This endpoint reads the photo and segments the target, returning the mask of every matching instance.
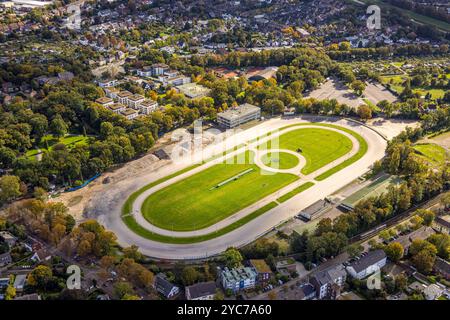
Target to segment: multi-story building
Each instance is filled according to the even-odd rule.
[[[152,76],[158,76],[163,74],[170,70],[169,66],[165,64],[160,63],[158,64],[154,64],[151,66],[152,70]]]
[[[217,114],[217,122],[222,126],[226,128],[233,128],[250,121],[260,119],[261,115],[261,109],[251,104],[246,103],[237,107],[228,109],[224,112]]]
[[[221,279],[222,285],[224,289],[229,289],[235,292],[248,289],[255,287],[257,280],[258,273],[254,268],[248,267],[240,267],[232,269],[224,268],[221,272]]]
[[[127,108],[120,113],[127,118],[129,120],[135,119],[139,115],[138,111],[135,110],[130,108]]]
[[[273,273],[269,266],[267,264],[263,259],[253,259],[249,261],[250,265],[256,270],[257,274],[257,283],[262,286],[264,286],[268,284],[271,279],[273,275]]]
[[[318,272],[313,275],[310,279],[310,283],[314,286],[316,290],[316,294],[318,299],[335,299],[340,295],[340,291],[343,287],[345,283],[347,274],[344,265],[340,264]]]
[[[150,99],[147,99],[140,103],[140,109],[142,114],[148,114],[155,111],[158,107],[158,102],[155,101]]]
[[[446,215],[442,216],[439,216],[435,218],[432,225],[433,229],[434,229],[438,232],[446,234],[450,234],[450,215]]]
[[[379,250],[370,251],[359,259],[353,262],[346,267],[347,271],[353,278],[362,279],[378,271],[386,265],[387,258],[384,250],[379,249]]]
[[[127,103],[128,107],[132,108],[136,110],[139,109],[140,103],[142,103],[145,99],[145,97],[141,95],[137,94],[135,94],[127,97]]]
[[[128,97],[132,96],[132,93],[128,91],[120,91],[117,95],[118,102],[125,105],[128,105]]]
[[[109,106],[110,105],[114,104],[114,102],[112,98],[106,97],[102,97],[97,99],[96,100],[95,102],[105,107]]]
[[[113,112],[117,114],[119,114],[125,110],[126,108],[126,106],[122,104],[118,103],[115,103],[111,105],[108,105],[108,109],[109,109]]]
[[[120,89],[113,87],[107,87],[109,88],[104,88],[104,89],[106,96],[112,99],[117,99],[117,95],[120,91]]]

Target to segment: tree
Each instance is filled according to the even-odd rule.
[[[53,134],[57,137],[62,137],[66,135],[68,130],[68,126],[62,118],[60,114],[56,115],[54,119],[51,121],[50,128]]]
[[[226,250],[222,255],[223,260],[224,260],[227,267],[230,268],[235,268],[241,265],[243,258],[240,252],[236,249],[231,247]]]
[[[20,180],[17,176],[7,175],[0,177],[0,204],[3,203],[11,201],[22,195],[21,189]]]
[[[362,252],[364,248],[360,245],[356,244],[354,244],[349,246],[348,245],[347,250],[346,250],[350,257],[350,258],[354,258],[361,255]]]
[[[443,195],[441,199],[441,203],[444,207],[445,209],[449,209],[450,207],[450,192],[447,192],[447,193]]]
[[[450,235],[446,234],[433,234],[427,238],[427,241],[434,245],[436,247],[437,251],[437,255],[443,259],[448,260],[450,257]]]
[[[387,256],[390,260],[394,262],[398,262],[403,256],[404,252],[404,249],[402,245],[398,242],[390,242],[384,249],[384,250]]]
[[[365,105],[360,105],[357,110],[357,113],[360,118],[362,121],[366,121],[372,118],[372,111],[370,107],[364,104]]]
[[[132,246],[123,249],[124,256],[138,262],[143,260],[144,256],[139,252],[139,248],[135,245],[130,245]]]
[[[412,243],[409,249],[409,253],[410,253],[412,257],[412,261],[414,265],[419,271],[426,274],[431,272],[433,266],[436,258],[437,250],[435,246],[429,242],[425,240],[416,239]]]
[[[134,295],[135,293],[133,289],[133,288],[129,282],[122,281],[114,284],[114,289],[113,287],[114,294],[116,298],[121,299],[125,296],[128,295]]]
[[[47,266],[43,265],[39,265],[34,269],[33,270],[28,277],[28,283],[30,286],[34,286],[40,288],[45,288],[46,284],[50,281],[53,276],[52,270]]]
[[[189,267],[185,267],[182,271],[181,278],[184,285],[186,286],[194,284],[197,280],[199,276],[199,275],[196,269],[192,267],[188,266]]]
[[[8,285],[7,289],[6,287],[5,296],[5,300],[13,300],[16,295],[16,290],[13,285]]]
[[[435,216],[434,212],[430,210],[420,209],[416,211],[416,215],[417,213],[423,220],[423,224],[427,226],[431,226],[432,222],[433,223]]]
[[[46,190],[40,187],[35,187],[34,190],[33,194],[34,198],[38,199],[39,200],[43,201],[47,200],[48,195],[47,194]]]
[[[358,96],[361,96],[363,93],[366,87],[365,83],[363,81],[359,80],[356,80],[352,82],[350,86],[355,92]]]
[[[224,300],[224,295],[222,291],[218,288],[217,287],[216,292],[214,296],[214,300]]]

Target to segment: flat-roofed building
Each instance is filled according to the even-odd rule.
[[[117,88],[113,87],[107,87],[109,88],[104,88],[104,89],[106,96],[112,99],[117,99],[117,96],[118,94],[121,90]]]
[[[113,112],[117,114],[119,114],[126,109],[126,106],[122,104],[118,103],[115,103],[111,105],[108,105],[108,109],[109,109]]]
[[[112,99],[108,97],[103,97],[96,99],[96,103],[100,104],[105,107],[110,105],[114,104],[114,103],[113,99]]]
[[[253,120],[258,120],[261,116],[261,109],[251,104],[246,103],[234,108],[229,109],[224,112],[217,114],[217,122],[222,126],[226,128],[233,128]]]
[[[152,112],[156,111],[159,105],[157,104],[159,103],[151,99],[147,99],[140,103],[140,109],[142,114],[149,114]]]
[[[229,289],[233,291],[233,292],[237,292],[243,290],[254,288],[256,284],[258,273],[254,268],[248,267],[239,267],[232,269],[224,268],[221,273],[222,285],[224,289]]]
[[[135,110],[130,108],[128,108],[124,110],[120,113],[124,116],[129,120],[135,119],[139,115],[138,111]]]
[[[117,96],[118,102],[125,105],[128,105],[128,97],[132,96],[133,94],[131,92],[127,91],[122,91],[117,94]]]
[[[136,94],[129,96],[127,99],[127,105],[131,108],[135,109],[139,109],[139,105],[145,100],[145,97],[141,95],[137,94]]]

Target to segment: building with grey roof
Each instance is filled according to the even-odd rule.
[[[359,259],[353,262],[346,267],[347,271],[353,278],[362,279],[378,271],[386,265],[387,258],[384,250],[378,249],[380,250],[371,251],[363,256]]]
[[[318,299],[336,299],[336,297],[340,295],[340,289],[344,286],[346,279],[347,274],[344,265],[340,264],[328,268],[324,270],[315,273],[310,279],[310,283],[315,287],[316,291],[316,295]]]
[[[156,275],[155,282],[155,287],[158,292],[162,294],[165,298],[169,299],[177,295],[180,291],[179,287],[176,286],[167,280],[167,278],[164,273],[160,273]]]
[[[246,103],[237,107],[229,109],[221,113],[217,113],[217,122],[222,126],[226,128],[233,128],[241,125],[250,121],[260,119],[261,115],[261,110],[259,107]]]
[[[211,282],[205,282],[199,283],[186,287],[185,292],[186,290],[186,299],[189,300],[213,300],[214,296],[216,293],[217,287],[214,281],[209,281]]]
[[[225,268],[221,271],[221,275],[222,285],[224,289],[231,289],[234,293],[239,291],[254,288],[256,284],[258,274],[254,267],[240,267],[232,269]]]

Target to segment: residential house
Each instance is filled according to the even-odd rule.
[[[353,278],[362,279],[378,271],[386,265],[387,258],[384,250],[379,249],[379,250],[370,251],[359,259],[349,264],[346,268],[347,271]]]
[[[8,286],[10,282],[10,278],[8,277],[4,277],[6,278],[0,278],[0,289],[2,289],[8,287]]]
[[[109,88],[104,88],[104,89],[106,96],[112,99],[117,99],[117,95],[120,91],[120,89],[113,87],[107,87]]]
[[[155,282],[155,287],[158,292],[162,294],[165,298],[169,299],[175,296],[180,292],[180,288],[168,281],[166,275],[162,273],[160,273],[156,275]]]
[[[145,99],[145,97],[141,95],[137,94],[135,94],[128,97],[127,102],[128,107],[135,109],[139,109],[140,103],[144,101]]]
[[[267,285],[273,276],[273,272],[267,264],[263,259],[253,259],[249,261],[250,266],[252,267],[256,270],[257,274],[257,280],[256,280],[259,285],[263,286]]]
[[[0,239],[7,243],[10,248],[14,246],[16,244],[17,240],[17,238],[10,233],[6,231],[1,231],[0,234]]]
[[[96,99],[96,101],[95,102],[102,105],[104,107],[106,107],[110,105],[114,104],[114,103],[113,99],[112,99],[108,97],[103,97]]]
[[[158,64],[153,64],[151,67],[152,72],[152,76],[158,76],[162,75],[168,71],[170,70],[169,66],[165,64],[160,63]]]
[[[255,287],[257,279],[257,273],[255,269],[250,267],[240,267],[232,269],[225,268],[222,270],[220,275],[223,288],[225,289],[229,289],[236,293],[242,290],[250,289]]]
[[[433,267],[433,270],[447,280],[450,280],[450,264],[446,261],[445,260],[438,257],[437,256],[435,263]]]
[[[337,298],[340,294],[340,292],[343,287],[345,283],[347,274],[343,265],[339,264],[328,268],[322,271],[317,272],[311,277],[310,282],[316,289],[316,295],[318,299],[326,299],[333,300]]]
[[[147,67],[143,67],[141,70],[137,70],[137,75],[143,77],[151,77],[153,74],[153,67],[151,66],[145,66]]]
[[[128,97],[132,96],[133,94],[131,92],[127,91],[122,91],[117,94],[117,96],[118,102],[125,105],[128,105]]]
[[[217,287],[214,281],[209,281],[211,282],[205,282],[199,283],[189,286],[185,288],[186,294],[186,299],[189,300],[213,300],[217,290]]]
[[[435,218],[432,225],[433,229],[437,231],[438,232],[446,234],[450,234],[450,215],[446,215],[442,216],[439,216]]]
[[[155,101],[150,99],[147,99],[140,103],[140,109],[142,114],[149,114],[152,112],[156,111],[156,110],[158,107],[158,102]]]
[[[26,274],[19,274],[15,276],[14,284],[13,285],[16,290],[16,292],[22,292],[24,288],[26,282],[27,276]]]
[[[0,267],[2,267],[8,265],[12,263],[12,258],[9,252],[1,254],[0,255]]]
[[[439,298],[443,294],[444,290],[445,289],[436,284],[432,284],[428,286],[427,286],[423,292],[423,294],[426,300],[435,300]]]
[[[37,251],[32,255],[31,260],[32,260],[36,262],[44,262],[50,260],[52,257],[51,253],[50,253],[45,249],[41,249]]]
[[[126,110],[126,106],[124,105],[119,103],[115,103],[111,105],[108,105],[108,109],[117,114],[119,114]]]
[[[135,110],[130,108],[127,108],[120,113],[127,118],[129,120],[135,119],[139,115],[138,111]]]
[[[301,296],[304,297],[300,299],[302,300],[311,300],[315,298],[316,296],[316,292],[315,288],[312,284],[308,283],[307,283],[300,286],[300,289],[302,293]]]

